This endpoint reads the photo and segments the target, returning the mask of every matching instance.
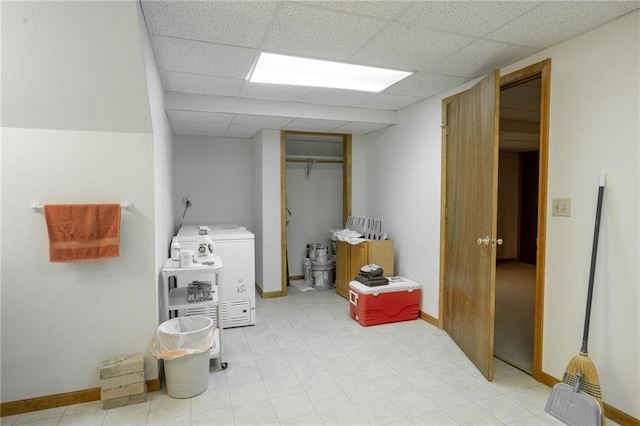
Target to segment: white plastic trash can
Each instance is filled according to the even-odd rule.
[[[158,328],[152,351],[155,359],[164,359],[166,385],[168,395],[174,398],[189,398],[200,394],[208,389],[210,351],[215,335],[215,329],[213,325],[213,320],[205,316],[196,315],[177,317],[162,323]]]
[[[164,361],[166,386],[168,395],[174,398],[188,398],[199,395],[207,390],[208,386],[210,359],[209,351],[193,354],[177,358]]]

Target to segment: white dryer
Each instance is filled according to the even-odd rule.
[[[176,236],[182,250],[194,250],[197,246],[198,230],[197,226],[207,226],[209,230],[209,235],[215,244],[216,254],[221,257],[223,267],[220,274],[220,296],[222,304],[223,328],[255,325],[256,318],[255,305],[255,242],[254,235],[243,226],[236,225],[206,224],[183,225]],[[189,283],[178,283],[183,286]]]

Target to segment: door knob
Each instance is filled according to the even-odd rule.
[[[488,237],[483,237],[485,238],[478,237],[477,242],[477,243],[479,246],[483,245],[488,246],[490,241],[490,237],[486,236]]]
[[[497,245],[501,245],[503,244],[503,240],[501,238],[495,239],[495,238],[491,240],[491,243],[494,248]]]

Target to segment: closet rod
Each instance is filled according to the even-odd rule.
[[[134,206],[133,202],[127,201],[123,201],[125,202],[120,203],[121,208],[126,209],[124,210],[130,211],[132,210]],[[35,202],[37,203],[32,203],[32,209],[34,212],[38,212],[42,211],[44,206],[42,203],[39,203]]]
[[[313,160],[317,163],[334,163],[338,164],[343,163],[343,159],[341,157],[319,156],[304,156],[298,155],[300,156],[287,156],[286,159],[287,162],[298,162],[305,163],[309,161],[309,160]]]

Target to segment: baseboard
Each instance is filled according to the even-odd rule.
[[[93,388],[84,390],[57,394],[10,402],[0,403],[0,417],[2,417],[53,408],[95,401],[100,401],[101,388]],[[147,392],[153,392],[160,390],[160,379],[147,380]]]
[[[442,328],[439,319],[431,316],[430,315],[423,312],[424,311],[419,311],[419,317],[426,322],[438,328]]]
[[[282,291],[267,292],[263,292],[263,291],[260,287],[256,285],[256,289],[261,297],[262,298],[275,298],[282,297]]]
[[[640,426],[640,420],[610,405],[603,401],[603,404],[605,413],[605,417],[609,419],[622,426]],[[556,384],[560,382],[560,380],[546,373],[541,372],[539,379],[540,382],[552,388]]]
[[[640,420],[611,406],[608,404],[603,402],[605,412],[605,416],[609,419],[620,425],[625,426],[640,426]]]
[[[294,276],[290,276],[289,279],[292,280],[304,280],[304,275],[298,275]]]

